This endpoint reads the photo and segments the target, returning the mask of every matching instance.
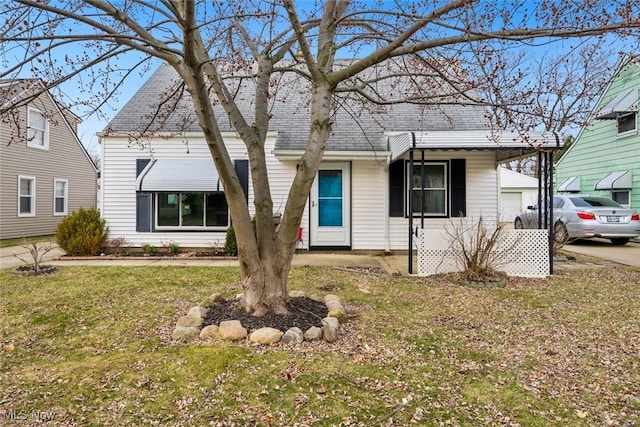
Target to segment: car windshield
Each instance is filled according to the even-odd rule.
[[[577,207],[611,207],[622,208],[622,206],[610,199],[602,197],[570,197],[571,202]]]

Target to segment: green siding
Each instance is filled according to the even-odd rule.
[[[618,70],[597,105],[588,124],[581,132],[573,145],[558,162],[556,166],[556,187],[569,177],[576,176],[581,177],[581,193],[590,194],[598,194],[610,197],[611,191],[594,191],[594,184],[610,172],[630,170],[632,174],[632,184],[630,204],[632,208],[640,211],[640,134],[635,134],[622,137],[617,136],[616,120],[595,120],[595,115],[607,102],[620,93],[635,87],[640,91],[640,63],[628,62]],[[636,114],[636,130],[639,126],[637,113]]]

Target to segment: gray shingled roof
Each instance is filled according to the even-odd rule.
[[[436,107],[411,104],[396,104],[384,107],[367,105],[354,99],[336,101],[337,106],[332,133],[327,143],[326,151],[387,151],[386,142],[383,136],[383,131],[418,131],[473,130],[486,129],[485,109],[478,106],[447,104]],[[177,72],[167,65],[161,65],[157,70],[113,119],[105,130],[109,134],[135,134],[144,130],[147,125],[153,131],[172,132],[200,132],[191,100],[186,91],[183,95],[175,94],[181,99],[174,111],[157,114],[159,100],[164,99],[169,91],[176,87],[178,80]],[[306,82],[290,73],[283,76],[273,99],[269,131],[277,131],[276,150],[304,150],[309,133],[309,104],[310,94]],[[237,92],[235,101],[248,118],[253,114],[254,87],[247,79]],[[216,105],[215,110],[222,131],[234,131],[221,107]]]

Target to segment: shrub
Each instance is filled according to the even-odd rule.
[[[169,246],[169,249],[172,254],[176,254],[180,253],[181,249],[179,244],[175,243],[171,243]]]
[[[143,253],[149,255],[154,254],[156,253],[156,249],[155,245],[149,244],[144,244],[142,247],[142,249]]]
[[[462,277],[467,280],[474,281],[481,281],[498,277],[505,274],[497,272],[497,268],[503,265],[506,256],[518,243],[517,239],[506,246],[501,244],[504,233],[504,226],[500,223],[494,228],[486,226],[483,217],[479,217],[477,221],[461,219],[457,222],[452,222],[452,227],[445,230],[451,239],[451,248],[457,263],[462,269]]]
[[[19,255],[14,253],[14,256],[25,263],[27,267],[31,266],[35,275],[40,274],[42,265],[42,262],[45,255],[52,250],[55,249],[55,245],[47,242],[41,242],[41,243],[24,238],[24,243],[23,248],[28,250],[30,255],[33,262],[32,263],[26,260]]]
[[[103,246],[106,252],[117,255],[121,255],[125,252],[125,248],[130,245],[129,241],[125,237],[122,236],[106,240]]]
[[[238,250],[237,249],[237,245],[235,231],[232,225],[228,227],[226,234],[224,250],[225,254],[230,255],[237,255]]]
[[[224,253],[228,255],[234,255],[234,256],[238,254],[238,250],[235,231],[232,225],[227,230],[226,236],[225,240]],[[251,222],[254,235],[257,235],[256,220],[254,216]]]
[[[83,209],[81,208],[62,220],[56,229],[56,241],[59,247],[63,249],[67,254],[74,256],[98,255],[107,237],[108,231],[105,220],[101,219],[99,211],[95,209]]]

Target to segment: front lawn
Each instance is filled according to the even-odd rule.
[[[237,268],[205,267],[66,267],[48,277],[16,277],[7,269],[0,271],[0,310],[2,330],[0,353],[0,417],[27,425],[50,421],[50,425],[366,425],[558,425],[635,425],[640,423],[640,270],[628,268],[591,268],[560,272],[546,280],[511,280],[505,288],[479,289],[450,284],[444,279],[400,278],[328,268],[293,268],[289,289],[305,289],[314,293],[334,293],[344,298],[352,318],[342,329],[337,343],[305,343],[297,347],[252,347],[242,344],[173,343],[170,338],[176,319],[213,291],[230,296],[240,292]]]
[[[0,248],[8,247],[13,246],[24,246],[25,244],[46,242],[55,241],[55,235],[45,235],[43,236],[39,236],[24,238],[16,238],[0,240]]]

